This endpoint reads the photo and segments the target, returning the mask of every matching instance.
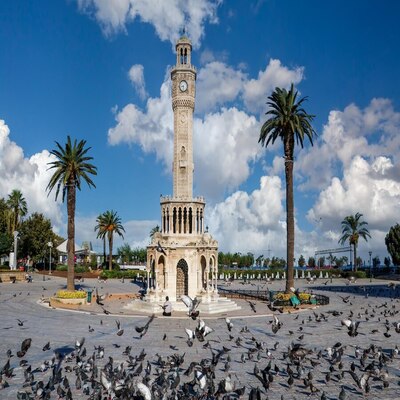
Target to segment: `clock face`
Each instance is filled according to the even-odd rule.
[[[183,80],[179,83],[179,87],[182,92],[185,92],[187,90],[188,86],[187,82],[184,80]]]

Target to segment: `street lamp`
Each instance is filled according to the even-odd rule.
[[[369,255],[370,259],[369,258],[370,268],[370,282],[372,282],[372,270],[373,266],[371,257],[372,255],[372,251],[369,251]]]
[[[52,263],[51,253],[53,245],[53,244],[51,241],[46,244],[49,246],[50,253],[49,260],[49,275],[51,275],[52,274],[51,269],[51,261]]]
[[[18,231],[14,231],[13,233],[14,237],[14,253],[13,268],[16,269],[17,269],[17,246],[18,236],[19,232]]]

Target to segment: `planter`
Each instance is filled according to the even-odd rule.
[[[51,297],[51,301],[57,303],[73,305],[86,305],[87,303],[87,302],[86,298],[69,299],[63,298]]]

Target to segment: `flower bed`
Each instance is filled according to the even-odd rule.
[[[56,296],[51,298],[52,301],[56,303],[68,304],[75,305],[83,305],[87,304],[87,292],[85,291],[75,291],[59,290],[56,294]]]
[[[270,301],[275,305],[273,306],[288,307],[293,306],[296,299],[302,304],[309,304],[322,305],[329,304],[329,297],[321,295],[316,295],[304,292],[298,293],[296,296],[294,293],[276,292],[270,291]],[[293,302],[291,299],[294,297]]]

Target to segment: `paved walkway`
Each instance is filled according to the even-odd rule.
[[[15,355],[23,339],[32,338],[32,344],[25,357],[34,369],[53,357],[55,351],[67,353],[73,350],[76,339],[84,337],[88,355],[92,354],[95,346],[105,346],[105,357],[98,363],[106,364],[109,355],[113,357],[115,367],[119,363],[127,364],[127,356],[122,354],[126,346],[132,346],[131,355],[136,356],[144,349],[147,355],[146,359],[153,363],[152,381],[155,377],[155,363],[158,356],[165,357],[185,353],[182,371],[186,369],[192,361],[211,360],[212,352],[222,351],[223,346],[231,350],[222,356],[215,370],[215,386],[229,374],[236,387],[245,386],[247,390],[242,398],[247,399],[251,388],[260,387],[263,399],[310,399],[310,388],[304,385],[304,379],[311,370],[313,375],[312,383],[317,392],[311,396],[319,399],[324,391],[328,399],[337,399],[343,386],[347,399],[357,399],[365,397],[349,373],[340,372],[350,370],[351,363],[355,363],[357,376],[362,376],[360,358],[355,356],[355,349],[370,349],[366,355],[364,364],[375,370],[379,368],[379,348],[388,358],[400,341],[400,333],[395,332],[394,322],[400,322],[399,305],[400,288],[388,288],[388,282],[363,280],[349,286],[344,279],[330,281],[318,280],[312,285],[302,280],[297,282],[299,288],[330,296],[331,304],[314,310],[306,310],[296,313],[278,315],[283,326],[275,335],[271,330],[272,315],[263,302],[256,302],[256,314],[245,300],[239,300],[242,310],[228,315],[232,318],[233,326],[231,333],[227,329],[224,315],[207,318],[206,323],[214,330],[208,337],[210,348],[196,340],[190,348],[186,342],[185,328],[194,329],[198,324],[183,314],[174,313],[174,317],[156,317],[145,334],[141,339],[134,326],[143,326],[149,317],[124,311],[122,307],[129,300],[117,294],[137,293],[140,287],[129,281],[108,280],[105,284],[94,280],[84,280],[83,288],[97,288],[101,294],[111,294],[104,306],[111,314],[106,316],[98,304],[84,307],[81,312],[53,309],[38,303],[40,299],[51,295],[65,286],[65,279],[52,277],[43,281],[41,275],[36,275],[32,283],[0,284],[0,371],[7,360],[6,352],[10,348],[14,356],[10,361],[14,371],[14,377],[4,378],[10,386],[0,390],[0,399],[15,399],[24,382],[24,368],[19,366],[20,359]],[[388,376],[380,380],[376,372],[370,376],[370,399],[400,399],[400,356],[395,353],[393,360],[387,361],[381,372],[388,371]],[[291,343],[298,343],[311,352],[303,364],[303,370],[296,372],[296,366],[290,366],[294,372],[294,383],[290,386],[287,370],[288,360],[285,356]],[[272,372],[273,380],[268,390],[263,389],[262,383],[254,374],[255,367],[262,371],[271,360],[272,369],[277,366],[278,372]],[[359,334],[355,337],[350,337],[340,321],[351,312],[359,322]],[[331,363],[327,349],[340,342],[343,353],[340,363]],[[69,378],[74,398],[89,398],[76,389],[74,372],[66,373]],[[235,283],[229,287],[254,289],[264,284],[255,280],[249,284]],[[50,370],[35,372],[35,379],[45,381],[51,374]],[[281,281],[264,286],[274,290],[283,289],[285,283]],[[122,336],[117,336],[116,318],[120,320],[124,332]],[[188,377],[181,374],[181,383],[193,379],[193,374]],[[49,340],[51,350],[41,350]],[[331,367],[330,381],[326,381],[326,375]],[[383,380],[388,382],[389,386],[383,389]],[[384,337],[386,320],[389,330]],[[22,326],[18,325],[17,319],[23,322]],[[52,398],[57,398],[54,392]]]

